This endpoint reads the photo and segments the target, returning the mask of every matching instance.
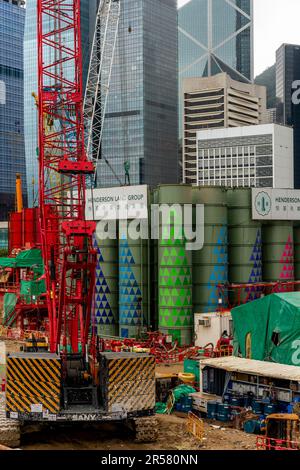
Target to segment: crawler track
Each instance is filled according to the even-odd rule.
[[[0,445],[6,446],[12,448],[16,448],[20,446],[20,438],[21,434],[20,427],[18,421],[11,420],[6,418],[5,407],[5,399],[4,394],[0,394]]]
[[[159,433],[158,428],[158,422],[157,417],[153,416],[151,417],[147,417],[135,418],[133,421],[133,426],[135,434],[135,442],[155,442],[158,438]]]

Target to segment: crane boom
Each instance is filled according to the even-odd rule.
[[[84,145],[81,33],[80,22],[80,0],[38,0],[38,60],[39,82],[38,104],[39,122],[39,196],[43,255],[45,267],[49,324],[50,348],[51,352],[58,352],[60,345],[66,350],[68,346],[73,352],[78,352],[78,342],[84,351],[88,341],[90,325],[92,299],[95,281],[96,254],[92,247],[92,236],[95,229],[95,223],[85,221],[85,175],[94,173],[94,164],[88,160]],[[57,123],[49,130],[45,122],[45,116]],[[56,174],[55,184],[51,183],[53,174]]]
[[[84,117],[86,133],[86,147],[88,156],[97,161],[100,157],[103,128],[108,97],[112,70],[118,33],[120,14],[120,0],[101,0],[99,6],[96,19],[95,30],[92,49],[86,90],[84,101]]]

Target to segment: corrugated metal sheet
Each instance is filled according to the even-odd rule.
[[[300,367],[267,362],[246,359],[234,357],[226,357],[222,358],[206,359],[200,361],[201,367],[202,368],[206,366],[222,369],[231,372],[239,372],[244,373],[287,380],[300,381]]]

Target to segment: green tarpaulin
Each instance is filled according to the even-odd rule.
[[[16,258],[10,258],[8,257],[4,258],[0,258],[0,267],[4,268],[8,267],[13,268],[28,268],[35,267],[41,271],[43,266],[43,261],[42,257],[41,250],[37,249],[30,249],[32,250],[27,250],[19,253]]]
[[[16,315],[13,315],[8,323],[7,322],[7,320],[12,314],[14,312],[17,301],[17,297],[15,294],[11,293],[6,293],[4,296],[3,308],[4,316],[4,324],[8,324],[6,325],[8,326],[12,326],[14,322],[15,316]]]
[[[33,297],[37,298],[38,297],[42,294],[46,292],[46,287],[44,279],[39,281],[21,281],[20,291],[20,295],[21,295],[24,300],[25,298],[26,303],[30,303],[34,300]]]
[[[234,330],[234,354],[257,360],[276,362],[291,365],[300,365],[300,291],[291,293],[273,294],[239,307],[232,310],[232,314]]]

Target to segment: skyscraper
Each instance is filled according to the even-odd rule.
[[[130,163],[129,175],[131,184],[144,184],[155,185],[161,183],[176,183],[178,176],[178,159],[177,142],[178,118],[177,112],[178,90],[177,47],[177,0],[123,0],[121,4],[121,15],[108,101],[106,112],[102,145],[102,158],[98,166],[98,186],[105,187],[125,184],[125,163]],[[110,165],[105,162],[106,158]]]
[[[24,66],[24,116],[25,138],[26,167],[28,196],[28,202],[30,207],[37,203],[38,185],[38,153],[37,110],[35,100],[32,94],[38,95],[38,80],[37,57],[37,0],[27,0],[26,5],[26,14],[24,44],[24,55],[25,59]],[[83,66],[83,75],[84,87],[86,82],[89,64],[90,51],[93,38],[94,27],[98,0],[81,0],[81,15]],[[66,43],[72,39],[67,34],[65,38]]]
[[[16,173],[20,173],[23,178],[23,189],[26,190],[26,180],[24,146],[23,107],[23,46],[25,15],[24,1],[22,0],[11,2],[0,0],[0,220],[6,220],[9,212],[15,210],[15,183]]]
[[[188,183],[197,184],[197,163],[196,141],[197,131],[204,129],[210,129],[249,126],[257,125],[265,122],[266,112],[266,88],[258,85],[239,82],[230,78],[228,74],[224,73],[220,73],[212,77],[192,78],[185,78],[183,81],[183,94],[181,98],[183,102],[183,125],[184,129],[182,169],[183,167],[183,182]]]
[[[296,190],[300,188],[300,105],[292,103],[292,95],[295,90],[292,87],[293,82],[300,79],[300,45],[283,44],[276,52],[276,82],[277,120],[279,123],[293,127],[294,131],[294,182]]]
[[[237,0],[233,1],[221,0],[191,0],[179,9],[178,16],[179,42],[179,76],[180,96],[182,92],[182,79],[189,77],[205,77],[224,72],[228,73],[232,79],[248,83],[253,81],[253,0]],[[180,115],[182,115],[182,106],[180,102]],[[179,133],[182,134],[182,128]]]

